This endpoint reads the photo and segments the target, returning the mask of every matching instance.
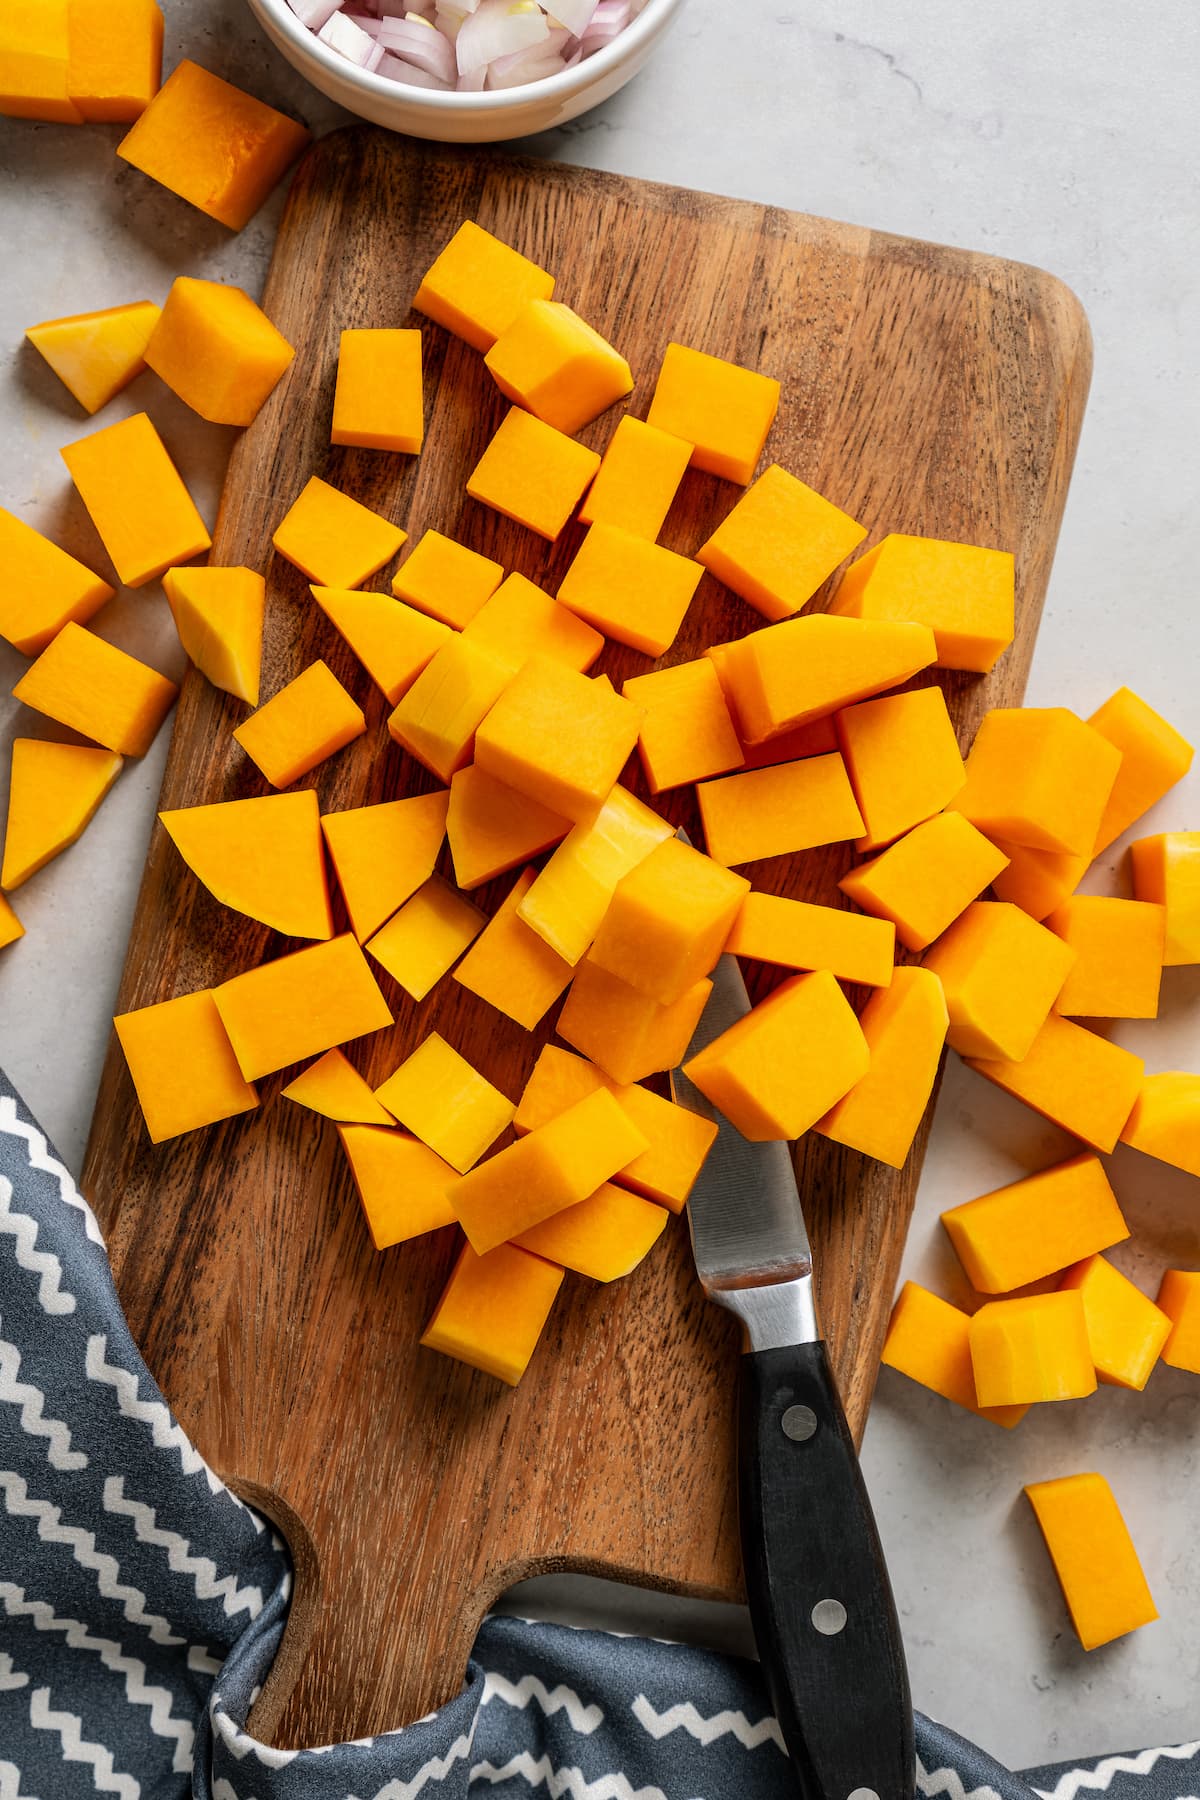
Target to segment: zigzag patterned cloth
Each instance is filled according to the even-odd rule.
[[[2,1074],[0,1078],[0,1800],[79,1800],[96,1793],[143,1800],[455,1800],[486,1794],[509,1800],[719,1800],[793,1800],[795,1783],[755,1665],[681,1646],[494,1617],[484,1625],[459,1698],[426,1720],[372,1740],[286,1752],[255,1742],[243,1726],[282,1637],[292,1577],[286,1548],[266,1523],[224,1488],[174,1420],[134,1346],[120,1309],[95,1217]],[[946,1729],[918,1716],[918,1792],[951,1800],[1072,1800],[1082,1790],[1105,1790],[1113,1800],[1171,1800],[1200,1791],[1200,1743],[1015,1776]]]

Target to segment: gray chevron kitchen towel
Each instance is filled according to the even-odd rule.
[[[132,1342],[118,1303],[99,1230],[87,1204],[2,1074],[0,1081],[0,1800],[77,1800],[96,1794],[131,1800],[418,1800],[493,1795],[499,1800],[789,1800],[796,1790],[756,1666],[693,1648],[499,1617],[484,1624],[460,1696],[428,1719],[367,1741],[283,1751],[255,1742],[243,1726],[276,1651],[287,1615],[291,1577],[287,1549],[267,1524],[225,1489],[176,1423]],[[1094,1765],[1010,1773],[953,1733],[917,1715],[918,1793],[955,1800],[1028,1800],[1035,1792],[1062,1800],[1101,1791],[1115,1800],[1175,1800],[1200,1793],[1200,1743],[1097,1759]]]

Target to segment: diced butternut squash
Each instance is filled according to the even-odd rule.
[[[998,1295],[1028,1285],[1128,1238],[1130,1234],[1102,1165],[1095,1155],[1083,1153],[943,1212],[941,1220],[974,1289]]]
[[[641,720],[640,708],[615,693],[606,678],[590,679],[550,656],[532,656],[506,686],[477,728],[474,760],[481,770],[574,821],[594,817],[616,782],[637,741]]]
[[[554,290],[554,278],[549,273],[469,219],[463,222],[423,277],[412,305],[478,350],[486,352],[529,301],[549,298]]]
[[[1172,1327],[1161,1354],[1162,1361],[1173,1367],[1200,1374],[1200,1271],[1167,1270],[1163,1276],[1157,1297],[1157,1305],[1171,1321]]]
[[[1121,762],[1121,753],[1112,743],[1066,708],[996,708],[984,717],[968,758],[966,784],[950,804],[989,835],[1041,850],[1089,857]]]
[[[326,880],[318,800],[312,789],[291,793],[164,811],[158,816],[186,863],[218,901],[290,937],[328,940],[334,931]]]
[[[1007,858],[1007,865],[993,878],[992,885],[997,898],[1017,905],[1033,919],[1042,921],[1071,897],[1089,866],[1090,857],[1036,849],[998,837],[994,840],[997,851]]]
[[[739,714],[735,675],[742,639],[728,643],[709,646],[705,654],[717,673],[733,725],[742,743],[744,762],[747,768],[767,767],[778,763],[839,750],[834,714],[828,714],[753,744],[746,741],[746,728]]]
[[[447,833],[457,886],[468,891],[525,862],[562,840],[571,828],[571,822],[471,764],[457,771],[451,779],[447,823]]]
[[[598,523],[591,526],[558,589],[558,601],[608,636],[649,656],[661,656],[673,644],[703,572],[701,565],[645,538],[608,524]]]
[[[1082,1298],[1075,1290],[988,1301],[971,1319],[968,1333],[978,1401],[983,1406],[1017,1405],[1085,1397],[1096,1390],[1096,1375],[1090,1351]]]
[[[1171,1330],[1171,1319],[1102,1255],[1094,1254],[1077,1263],[1062,1277],[1062,1290],[1076,1289],[1082,1297],[1091,1356],[1100,1383],[1141,1391],[1145,1386]]]
[[[1057,1575],[1077,1635],[1084,1651],[1097,1648],[1159,1618],[1125,1522],[1107,1481],[1098,1473],[1085,1473],[1026,1485],[1024,1492],[1031,1503]]]
[[[814,1127],[822,1135],[891,1166],[904,1166],[932,1095],[948,1026],[948,1012],[939,980],[926,969],[898,967],[889,986],[872,995],[859,1020],[871,1058],[866,1072]]]
[[[488,922],[454,973],[456,981],[529,1031],[534,1028],[571,980],[574,969],[519,917],[518,907],[536,877],[535,869],[525,869],[492,919]]]
[[[163,585],[183,649],[191,661],[213,685],[256,708],[259,700],[265,596],[265,578],[244,567],[209,567],[166,570]]]
[[[552,855],[519,906],[520,917],[569,963],[578,964],[593,940],[620,879],[659,844],[672,835],[672,826],[618,785],[610,793],[594,819],[575,825]]]
[[[84,116],[69,97],[69,49],[68,0],[8,0],[0,17],[0,115],[76,124],[81,123]]]
[[[1029,1052],[1076,959],[1073,948],[1010,903],[979,901],[972,903],[928,952],[924,963],[942,982],[950,1015],[949,1044],[962,1055],[1019,1061]]]
[[[441,791],[327,814],[320,820],[354,934],[363,943],[415,893],[433,872],[445,833],[448,795]]]
[[[866,1074],[869,1063],[868,1041],[832,973],[821,971],[792,977],[684,1064],[684,1073],[743,1135],[752,1141],[795,1138],[814,1124]]]
[[[604,648],[604,636],[524,576],[513,572],[463,628],[463,639],[506,661],[514,673],[533,654],[548,656],[581,673],[590,668]]]
[[[681,1064],[713,987],[706,977],[667,1007],[587,960],[580,962],[557,1023],[558,1036],[593,1061],[618,1084],[632,1084]]]
[[[579,522],[586,525],[602,522],[651,541],[657,539],[691,458],[692,445],[666,431],[626,414],[620,419],[602,457],[600,467],[579,510]]]
[[[725,946],[730,954],[800,970],[828,969],[840,979],[885,988],[893,980],[895,928],[889,921],[863,917],[848,911],[755,891],[746,894]]]
[[[919,624],[857,621],[818,613],[787,621],[773,629],[756,631],[722,648],[721,680],[732,694],[741,737],[753,744],[900,684],[933,661],[936,646],[931,632]]]
[[[339,1134],[350,1165],[372,1241],[378,1251],[456,1223],[447,1193],[456,1176],[453,1169],[419,1140],[404,1133],[376,1125],[350,1123],[342,1126]]]
[[[1200,1075],[1180,1072],[1163,1072],[1144,1077],[1127,1121],[1121,1132],[1121,1141],[1159,1160],[1200,1177]]]
[[[654,794],[742,767],[743,752],[713,662],[704,657],[625,680],[621,693],[644,710],[637,745],[649,789]]]
[[[13,908],[4,895],[0,892],[0,949],[4,949],[24,936],[24,928]]]
[[[1025,1416],[1028,1406],[982,1408],[977,1401],[969,1341],[970,1316],[916,1283],[906,1281],[896,1301],[881,1357],[882,1363],[965,1409],[1011,1430]]]
[[[239,1067],[212,991],[203,990],[115,1017],[114,1023],[152,1143],[160,1143],[197,1128],[243,1113],[258,1106],[258,1095]]]
[[[366,731],[364,714],[322,660],[311,664],[234,730],[232,735],[270,783],[277,788],[287,787]]]
[[[965,769],[941,687],[935,686],[885,697],[839,711],[836,722],[841,750],[867,831],[857,847],[860,851],[878,850],[941,811],[965,782]]]
[[[754,482],[697,553],[698,561],[769,620],[783,620],[798,612],[845,557],[865,538],[867,528],[781,467],[773,464]]]
[[[469,1170],[511,1123],[516,1106],[437,1033],[430,1033],[376,1092],[386,1109],[458,1172]],[[504,1231],[494,1242],[512,1235]]]
[[[175,280],[145,352],[146,363],[194,411],[212,422],[237,426],[249,426],[294,358],[295,351],[255,302],[239,287],[181,276]]]
[[[313,475],[273,534],[272,543],[275,550],[302,570],[312,582],[332,588],[356,588],[390,560],[406,540],[406,532],[336,488]]]
[[[439,875],[433,873],[365,945],[367,950],[412,998],[422,1001],[485,927],[486,916]]]
[[[841,755],[835,753],[739,774],[698,785],[697,794],[708,854],[731,867],[862,835],[863,824]]]
[[[94,414],[144,370],[147,345],[160,317],[160,307],[148,301],[142,301],[52,320],[27,328],[25,335],[87,413]]]
[[[464,1246],[454,1270],[420,1342],[423,1347],[433,1349],[516,1387],[526,1370],[562,1282],[564,1270],[513,1244],[501,1243],[486,1256],[478,1256],[469,1243]]]
[[[437,531],[426,530],[390,583],[393,595],[436,620],[456,629],[463,629],[498,588],[504,575],[503,566]]]
[[[1138,839],[1130,849],[1134,895],[1139,900],[1163,906],[1166,912],[1165,941],[1163,958],[1164,966],[1178,966],[1200,962],[1200,832],[1171,832]]]
[[[673,835],[655,848],[620,880],[588,954],[589,960],[666,1006],[672,1005],[714,967],[749,889],[749,883]]]
[[[17,737],[12,745],[8,808],[0,886],[13,891],[77,839],[89,823],[123,766],[123,757],[110,751]]]
[[[877,620],[911,620],[930,626],[937,638],[937,666],[988,673],[1014,638],[1014,558],[1010,553],[947,541],[901,534],[889,534],[847,570],[832,599],[831,610],[838,615]]]
[[[1055,1010],[1065,1015],[1119,1018],[1154,1018],[1157,1014],[1165,935],[1165,908],[1150,903],[1098,896],[1075,896],[1049,915],[1045,925],[1076,951],[1076,959],[1055,1003]]]
[[[392,738],[446,784],[454,774],[472,760],[478,728],[514,676],[509,659],[460,635],[454,635],[435,654],[389,717],[388,728]]]
[[[595,1281],[608,1282],[626,1276],[643,1260],[665,1229],[669,1216],[666,1210],[619,1186],[606,1182],[594,1194],[523,1232],[515,1241],[519,1246]]]
[[[465,489],[471,497],[553,542],[560,535],[598,469],[600,458],[596,453],[515,405],[509,410],[468,479]]]
[[[333,444],[416,454],[422,447],[424,432],[421,338],[419,329],[357,329],[341,331],[333,411],[331,438]]]
[[[525,304],[485,354],[485,364],[503,395],[566,435],[573,435],[633,389],[633,376],[625,359],[594,329],[565,304],[537,297]]]
[[[648,423],[693,445],[690,465],[746,487],[751,480],[779,405],[780,385],[776,379],[697,350],[671,343],[665,352],[648,413]]]
[[[114,594],[112,586],[12,513],[0,507],[0,635],[26,656],[37,656],[68,622],[84,623]]]
[[[341,1050],[335,1047],[304,1069],[282,1092],[283,1097],[340,1124],[389,1127],[394,1124],[393,1118],[376,1097],[365,1078],[349,1061]]]
[[[229,980],[215,990],[214,998],[245,1079],[252,1080],[394,1023],[391,1014],[357,942],[347,933],[258,966]]]
[[[187,59],[180,62],[120,143],[116,153],[151,178],[236,232],[245,226],[310,139],[306,128]]]
[[[1026,1056],[1020,1061],[967,1058],[968,1066],[1103,1154],[1111,1151],[1122,1133],[1141,1088],[1144,1067],[1141,1057],[1051,1012]]]
[[[15,698],[120,755],[144,756],[178,693],[176,685],[145,664],[71,621],[57,634],[12,690]]]
[[[911,951],[921,951],[942,934],[990,882],[994,883],[1006,864],[1004,854],[958,813],[943,813],[919,825],[875,859],[850,871],[839,883],[841,890],[866,911],[894,923],[898,940]]]
[[[435,655],[454,636],[449,628],[429,616],[381,593],[312,585],[313,597],[394,708]]]
[[[1102,818],[1092,854],[1096,856],[1106,849],[1189,771],[1194,749],[1166,720],[1127,687],[1120,688],[1086,721],[1120,751],[1122,760]]]
[[[599,1089],[488,1159],[450,1189],[451,1204],[473,1248],[481,1255],[591,1195],[623,1166],[647,1148],[647,1141],[607,1089]]]
[[[136,588],[161,575],[172,564],[185,562],[211,547],[211,538],[155,427],[145,413],[138,413],[61,448],[60,454],[123,584]]]
[[[68,0],[69,41],[68,88],[71,100],[86,120],[132,122],[138,118],[160,88],[163,39],[163,15],[155,0]]]

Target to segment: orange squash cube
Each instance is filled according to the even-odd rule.
[[[844,558],[864,539],[866,528],[781,467],[773,464],[754,482],[697,553],[698,560],[720,580],[770,620],[783,620],[800,610]]]
[[[1086,1397],[1096,1390],[1096,1375],[1089,1346],[1084,1307],[1078,1291],[1062,1291],[986,1302],[970,1320],[969,1341],[978,1401],[983,1406],[1012,1405]]]
[[[746,742],[759,742],[906,681],[933,660],[936,646],[931,632],[917,624],[848,620],[817,613],[788,621],[772,629],[757,631],[722,648],[722,681],[733,696],[740,734]]]
[[[131,1075],[151,1141],[158,1144],[190,1131],[243,1113],[258,1106],[258,1094],[240,1069],[212,992],[203,990],[115,1017],[114,1026]]]
[[[780,385],[776,379],[697,350],[673,343],[666,348],[646,422],[693,445],[690,465],[746,487],[751,479],[779,405]]]
[[[1045,925],[1076,951],[1076,959],[1055,1003],[1055,1010],[1064,1015],[1121,1018],[1154,1018],[1157,1014],[1165,934],[1165,908],[1144,902],[1096,896],[1075,896],[1049,915]]]
[[[557,592],[559,601],[608,636],[649,656],[661,656],[675,640],[703,572],[701,565],[647,539],[600,522],[589,529]]]
[[[752,744],[746,741],[746,727],[738,712],[738,697],[736,687],[736,668],[743,653],[739,646],[746,640],[736,640],[730,643],[709,646],[705,654],[716,671],[734,727],[742,743],[744,761],[747,768],[758,768],[839,750],[834,714],[826,714],[801,726],[794,727]]]
[[[477,729],[513,678],[512,663],[490,649],[456,633],[438,650],[390,715],[387,726],[391,737],[446,784],[457,771],[473,759]]]
[[[1102,818],[1092,854],[1101,854],[1190,770],[1194,748],[1166,720],[1127,687],[1121,687],[1086,721],[1121,752],[1121,763]]]
[[[463,639],[506,661],[514,674],[533,654],[545,655],[581,673],[590,668],[604,648],[604,636],[520,573],[512,573],[463,628]]]
[[[85,623],[114,593],[113,587],[18,517],[0,507],[0,635],[25,656],[38,656],[67,623]]]
[[[836,720],[840,747],[867,832],[856,848],[864,852],[880,849],[916,825],[940,813],[965,782],[965,769],[941,687],[934,687],[888,696],[839,711]]]
[[[593,1194],[521,1233],[515,1242],[523,1248],[595,1281],[608,1282],[626,1276],[643,1260],[663,1232],[670,1216],[666,1210],[619,1186],[606,1182]]]
[[[892,983],[894,967],[895,927],[888,921],[863,917],[852,912],[755,891],[747,893],[724,947],[730,954],[800,970],[828,969],[840,979],[883,988]]]
[[[669,1006],[665,1006],[589,961],[580,962],[557,1023],[558,1036],[594,1062],[618,1084],[633,1084],[679,1065],[686,1053],[712,989],[712,983],[705,977]]]
[[[958,813],[942,813],[917,826],[873,860],[850,871],[839,883],[840,890],[866,911],[894,923],[898,940],[911,951],[921,951],[938,938],[1005,867],[1005,855]]]
[[[557,540],[599,466],[599,455],[515,405],[509,410],[468,479],[466,489],[470,496],[551,541]]]
[[[4,895],[0,892],[0,949],[4,949],[24,936],[24,928],[14,910]]]
[[[283,1097],[339,1124],[390,1127],[394,1124],[392,1117],[377,1099],[366,1080],[336,1046],[304,1069],[282,1092]]]
[[[1171,1330],[1171,1319],[1100,1254],[1092,1255],[1079,1262],[1062,1277],[1061,1289],[1079,1291],[1083,1301],[1090,1351],[1099,1383],[1141,1391],[1145,1386]]]
[[[319,660],[311,664],[233,731],[232,735],[270,783],[277,788],[287,787],[366,731],[365,716],[324,662]]]
[[[890,985],[871,996],[859,1020],[871,1056],[866,1073],[813,1127],[822,1135],[895,1168],[904,1167],[932,1094],[949,1023],[945,1000],[938,978],[922,968],[898,967]]]
[[[265,597],[265,578],[244,567],[209,567],[166,570],[163,585],[183,650],[211,684],[256,708],[259,700]]]
[[[417,891],[433,872],[445,833],[448,796],[442,791],[325,814],[320,822],[354,933],[361,943],[370,937]]]
[[[692,445],[667,432],[627,414],[619,420],[601,460],[601,464],[579,510],[579,522],[588,525],[603,522],[653,542],[658,536],[692,456]]]
[[[146,754],[179,690],[161,674],[72,621],[66,624],[12,689],[14,698],[120,755],[139,756]]]
[[[1106,1479],[1098,1473],[1086,1473],[1026,1485],[1024,1492],[1032,1505],[1083,1650],[1092,1650],[1159,1618],[1127,1528]]]
[[[841,755],[835,753],[739,774],[697,785],[697,795],[708,853],[718,862],[733,866],[861,836],[863,824]]]
[[[390,560],[406,540],[407,533],[345,494],[313,475],[275,531],[271,542],[275,550],[298,567],[312,582],[336,589],[356,588]]]
[[[684,1064],[684,1073],[745,1137],[753,1141],[797,1138],[832,1108],[868,1071],[869,1053],[866,1038],[834,976],[826,970],[792,977]]]
[[[1042,921],[1071,897],[1089,866],[1089,857],[1035,849],[997,837],[994,841],[997,851],[1007,857],[1007,864],[991,882],[997,898],[1017,905],[1033,919]]]
[[[571,828],[571,822],[471,764],[457,771],[451,779],[446,830],[458,888],[470,890],[523,863],[562,840]]]
[[[962,1055],[1020,1061],[1031,1048],[1077,958],[1072,947],[1009,903],[978,901],[971,904],[927,953],[924,966],[938,976],[945,991],[950,1020],[948,1042]]]
[[[1121,751],[1066,708],[1009,708],[990,711],[982,722],[968,758],[966,784],[950,804],[990,836],[1066,855],[1090,856],[1121,760]]]
[[[466,1243],[420,1343],[516,1387],[525,1372],[563,1280],[564,1270],[513,1244],[503,1243],[481,1257]]]
[[[61,448],[60,454],[123,584],[136,588],[161,575],[172,564],[185,562],[211,547],[210,535],[148,415],[140,412]]]
[[[1083,1153],[943,1212],[941,1221],[973,1287],[982,1293],[1001,1294],[1039,1280],[1130,1237],[1129,1231],[1101,1162],[1095,1155]]]
[[[147,300],[52,320],[27,328],[24,334],[87,413],[94,414],[144,370],[147,345],[161,315],[161,308]]]
[[[911,620],[930,626],[937,639],[937,667],[989,673],[1014,637],[1014,559],[1011,553],[936,539],[891,533],[847,569],[832,599],[831,611],[842,616],[879,620]]]
[[[881,1356],[882,1363],[956,1404],[1009,1430],[1016,1426],[1028,1410],[1027,1406],[983,1408],[977,1402],[969,1342],[969,1315],[915,1283],[907,1281],[897,1298]]]
[[[1157,1304],[1170,1320],[1172,1327],[1161,1354],[1162,1361],[1174,1367],[1200,1374],[1200,1271],[1169,1270],[1164,1273],[1157,1297]]]
[[[673,835],[671,825],[620,786],[615,786],[593,819],[575,825],[549,860],[519,905],[519,916],[561,956],[573,965],[579,963],[595,936],[620,879],[659,844]]]
[[[80,837],[122,769],[122,757],[106,750],[17,737],[12,744],[10,782],[0,887],[12,891]]]
[[[475,223],[467,220],[462,223],[421,280],[413,306],[480,351],[487,352],[502,331],[506,330],[529,301],[549,298],[555,289],[552,275]]]
[[[485,364],[503,395],[558,430],[571,436],[632,390],[634,378],[625,359],[572,309],[548,298],[529,299],[485,354]]]
[[[353,936],[345,934],[258,966],[229,980],[216,989],[213,997],[243,1073],[248,1082],[393,1023],[392,1015]]]
[[[437,1033],[430,1033],[377,1091],[377,1096],[390,1113],[460,1173],[470,1169],[511,1122],[516,1106]]]
[[[667,1007],[676,1002],[715,966],[751,884],[672,835],[620,879],[588,954],[589,960]]]
[[[534,1028],[571,980],[573,968],[519,917],[518,908],[538,873],[529,867],[524,870],[491,920],[487,923],[453,975],[461,985],[528,1030]]]
[[[165,811],[158,816],[188,867],[219,902],[289,937],[328,940],[334,932],[326,878],[317,794],[307,790]]]
[[[1163,966],[1178,966],[1200,962],[1200,832],[1173,832],[1141,838],[1131,845],[1130,852],[1135,899],[1164,906],[1166,915]]]
[[[374,1246],[380,1251],[456,1223],[447,1193],[456,1176],[454,1170],[416,1137],[378,1125],[349,1123],[340,1127],[340,1134]]]
[[[441,647],[450,642],[454,633],[434,619],[381,593],[353,589],[331,588],[314,584],[311,589],[314,598],[392,706],[396,706]]]
[[[76,124],[82,122],[83,114],[69,96],[69,49],[68,0],[9,0],[0,19],[0,115]]]
[[[647,783],[653,794],[742,767],[743,754],[715,667],[707,656],[624,681],[622,695],[643,709],[638,748]]]
[[[437,874],[432,874],[366,944],[365,948],[413,999],[423,1000],[485,927],[485,915]]]
[[[358,329],[341,331],[330,442],[339,445],[417,454],[423,445],[424,431],[421,332],[414,329]]]
[[[72,102],[86,120],[132,122],[138,118],[160,88],[164,21],[156,0],[68,0],[69,47],[68,62],[68,90]]]
[[[614,692],[606,679],[592,680],[553,658],[533,655],[507,684],[477,729],[474,761],[485,772],[573,821],[593,817],[612,789],[636,743],[641,721],[640,709]]]
[[[1163,1072],[1144,1077],[1121,1135],[1121,1141],[1158,1160],[1200,1176],[1200,1076],[1191,1073]]]
[[[501,565],[435,530],[426,530],[392,580],[392,595],[448,626],[462,630],[497,590],[505,574]]]
[[[967,1058],[968,1066],[1101,1153],[1110,1153],[1128,1120],[1141,1087],[1144,1067],[1141,1057],[1051,1012],[1024,1058],[1020,1061]]]
[[[249,426],[294,358],[295,351],[255,302],[242,289],[217,282],[182,277],[176,278],[145,351],[146,364],[195,412],[213,422],[237,426]]]

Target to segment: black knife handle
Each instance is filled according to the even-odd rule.
[[[741,1543],[750,1613],[767,1686],[805,1800],[913,1800],[915,1755],[911,1702],[901,1637],[880,1540],[823,1342],[745,1353],[742,1362],[739,1438]]]

